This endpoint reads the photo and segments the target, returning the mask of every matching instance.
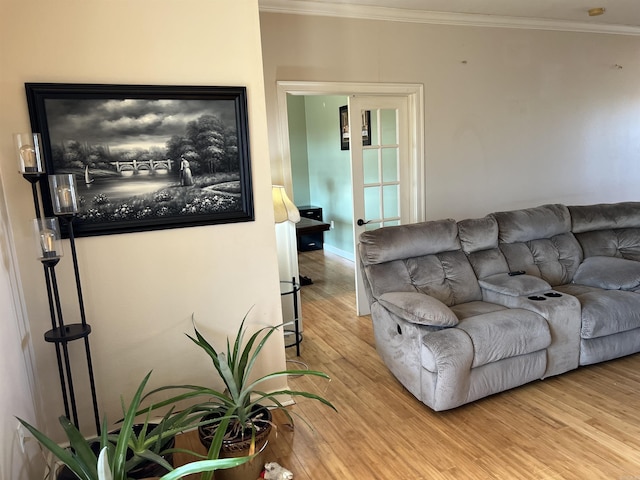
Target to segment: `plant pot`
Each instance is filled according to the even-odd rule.
[[[127,473],[128,478],[139,480],[156,478],[160,477],[168,472],[165,468],[151,461],[143,461],[138,465]],[[59,470],[56,480],[77,480],[77,477],[66,465]],[[175,447],[175,436],[167,439],[161,449],[164,450]],[[91,444],[91,448],[97,457],[100,451],[100,441],[97,440]],[[173,454],[169,453],[162,456],[170,465],[173,465]],[[143,424],[134,424],[133,429],[137,436],[143,428]],[[132,454],[129,450],[127,454],[127,459],[131,458]],[[118,434],[119,429],[109,433]]]
[[[136,467],[129,471],[127,475],[131,478],[137,480],[148,479],[156,477],[160,477],[168,472],[168,470],[162,466],[150,461],[144,461]],[[175,437],[171,437],[163,446],[163,450],[175,447]],[[173,453],[169,453],[161,456],[173,467]]]
[[[270,411],[265,407],[259,406],[253,410],[253,416],[262,414],[263,418],[254,422],[256,426],[259,430],[255,432],[255,449],[256,455],[252,460],[234,468],[218,470],[215,473],[215,480],[253,480],[259,478],[264,468],[267,442],[272,428],[272,416]],[[248,437],[224,440],[219,457],[222,458],[232,458],[248,456],[251,443],[251,432]],[[215,433],[216,424],[197,427],[201,443],[208,449],[210,447],[212,438]],[[203,419],[211,419],[221,415],[213,414],[209,414]]]
[[[168,472],[168,470],[160,465],[150,461],[143,461],[127,473],[128,477],[138,480],[146,479],[154,477],[160,477]],[[175,447],[175,436],[166,439],[161,448],[161,451]],[[173,453],[168,453],[162,456],[169,464],[173,466]],[[133,425],[133,430],[137,436],[139,435],[143,427],[142,423]],[[154,427],[154,425],[148,425],[148,430]],[[128,451],[127,458],[128,460],[131,456]],[[113,433],[119,433],[117,431]]]

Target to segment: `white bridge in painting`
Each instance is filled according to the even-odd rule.
[[[165,170],[170,171],[171,169],[172,160],[168,159],[162,160],[135,160],[110,162],[113,166],[114,165],[119,173],[128,172],[138,172],[145,171],[150,173],[159,170]]]

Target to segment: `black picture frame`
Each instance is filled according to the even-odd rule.
[[[343,106],[339,107],[340,129],[340,140],[341,150],[350,150],[350,141],[349,122],[348,109],[347,104]],[[363,119],[363,125],[362,136],[363,146],[371,146],[371,112],[368,110],[364,112]]]
[[[41,134],[47,174],[75,174],[78,188],[79,208],[73,223],[75,236],[88,236],[249,221],[254,220],[246,86],[187,86],[25,83],[32,132]],[[53,217],[53,208],[46,175],[40,179],[44,214]]]

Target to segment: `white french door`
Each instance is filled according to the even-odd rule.
[[[409,105],[407,96],[363,96],[355,95],[349,97],[349,127],[353,191],[354,245],[358,244],[360,234],[367,230],[408,223],[412,220],[411,209],[411,164],[410,159],[411,143],[409,130]],[[358,315],[370,313],[359,266],[359,258],[356,253],[356,296]]]

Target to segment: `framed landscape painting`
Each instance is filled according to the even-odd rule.
[[[340,140],[341,150],[350,150],[350,141],[349,122],[348,105],[339,107],[340,125]],[[362,113],[362,124],[361,131],[363,146],[367,146],[371,145],[371,112],[368,110]]]
[[[25,83],[32,132],[42,134],[46,174],[73,174],[76,180],[79,208],[74,220],[74,233],[76,237],[254,220],[249,148],[246,87],[170,86]],[[53,217],[48,181],[45,175],[40,182],[45,214]]]

